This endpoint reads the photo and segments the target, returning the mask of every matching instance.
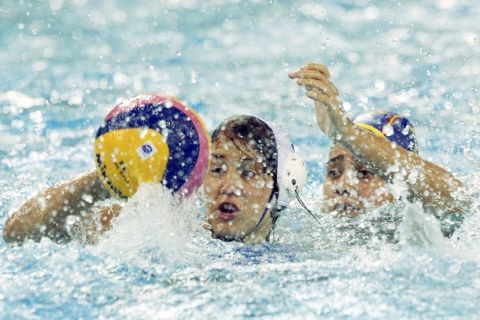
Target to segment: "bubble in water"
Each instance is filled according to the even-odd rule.
[[[464,34],[463,38],[469,45],[473,46],[478,45],[479,41],[479,37],[476,33],[472,32],[468,32]]]
[[[456,7],[458,3],[458,0],[437,0],[436,2],[436,6],[440,9],[447,10],[452,9]]]
[[[31,113],[30,113],[29,117],[33,122],[37,123],[41,123],[43,120],[43,116],[41,111],[39,110]]]
[[[392,125],[388,124],[386,125],[382,128],[382,130],[383,134],[388,137],[393,135],[394,133],[394,129]]]
[[[378,81],[375,81],[374,86],[377,91],[381,92],[385,90],[386,86],[385,82],[380,80],[376,80]]]
[[[44,61],[36,61],[32,63],[31,67],[32,71],[37,72],[39,72],[45,70],[48,66],[48,64]]]
[[[197,83],[197,73],[194,71],[192,71],[190,77],[190,83],[194,84]]]
[[[82,104],[83,100],[83,93],[80,91],[76,91],[68,98],[67,103],[70,105],[78,105]]]
[[[122,88],[127,87],[130,83],[131,82],[129,77],[125,74],[120,72],[118,72],[114,74],[113,79],[114,86],[117,88]]]
[[[353,108],[352,107],[351,103],[347,102],[344,102],[343,104],[344,110],[348,112],[349,111]]]
[[[22,129],[24,126],[24,122],[23,120],[19,120],[15,119],[11,121],[11,126],[14,128],[18,129]]]
[[[374,20],[378,18],[379,16],[379,10],[375,7],[369,7],[364,10],[364,16],[369,20]]]
[[[90,194],[84,194],[83,196],[82,194],[82,198],[85,202],[89,203],[93,203],[93,196]]]
[[[301,6],[299,10],[303,15],[308,16],[309,16],[318,20],[323,20],[326,18],[327,14],[325,8],[321,5],[313,3],[306,3]]]
[[[62,8],[63,4],[64,1],[62,0],[50,0],[50,6],[51,10],[56,11],[60,10]]]

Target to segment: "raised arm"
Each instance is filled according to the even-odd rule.
[[[357,126],[349,119],[345,113],[336,88],[330,80],[327,68],[320,64],[309,64],[297,71],[289,73],[290,78],[295,79],[299,85],[306,88],[306,96],[314,100],[317,119],[320,129],[335,143],[340,145],[351,152],[359,161],[370,168],[374,173],[387,179],[394,177],[399,178],[405,182],[412,197],[421,201],[426,208],[439,212],[453,212],[458,213],[464,211],[465,202],[454,194],[462,188],[462,183],[446,170],[431,162],[424,160],[417,155],[397,146],[389,141]]]
[[[96,171],[92,171],[74,179],[49,188],[43,192],[25,202],[19,209],[12,214],[6,222],[3,231],[3,236],[5,241],[11,243],[21,243],[29,238],[38,241],[44,236],[48,237],[57,242],[68,241],[70,238],[67,232],[66,225],[67,216],[76,216],[81,217],[85,216],[95,203],[108,198],[109,194],[102,185],[95,172]],[[101,211],[108,216],[109,211]],[[120,211],[116,207],[115,212]]]

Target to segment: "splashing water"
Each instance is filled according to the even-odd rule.
[[[86,246],[77,241],[58,246],[47,239],[16,248],[0,243],[0,319],[124,318],[129,319],[208,318],[476,318],[480,301],[479,261],[480,179],[470,173],[479,167],[480,105],[478,95],[480,56],[478,21],[480,5],[473,1],[458,0],[416,1],[335,1],[318,3],[305,1],[153,1],[140,3],[117,0],[98,3],[90,0],[5,1],[0,8],[0,42],[5,50],[0,51],[0,218],[0,226],[24,200],[53,184],[93,168],[93,137],[105,114],[118,100],[151,91],[184,97],[212,129],[226,117],[241,113],[254,114],[281,124],[292,137],[300,155],[308,162],[309,182],[301,197],[320,219],[321,227],[296,204],[281,214],[272,244],[249,246],[212,240],[202,226],[202,207],[196,198],[180,206],[161,190],[146,186],[127,205],[112,231],[101,237],[98,245]],[[311,104],[285,74],[311,60],[328,65],[350,116],[382,108],[408,116],[415,127],[421,156],[441,165],[465,180],[475,202],[451,238],[443,237],[441,223],[416,204],[400,203],[356,219],[337,218],[322,213],[321,188],[330,141],[317,130]]]
[[[123,261],[141,262],[142,266],[144,259],[152,262],[150,256],[153,247],[158,251],[156,255],[162,258],[156,263],[183,263],[192,262],[189,257],[193,259],[202,257],[197,252],[195,256],[189,244],[197,237],[202,235],[201,224],[199,216],[198,198],[191,198],[181,202],[173,197],[169,191],[152,184],[143,184],[122,210],[121,214],[114,223],[114,229],[103,237],[93,250],[94,254],[108,254],[112,256],[116,255]]]

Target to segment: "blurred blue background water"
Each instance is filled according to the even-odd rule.
[[[211,131],[224,117],[239,113],[256,114],[281,124],[292,137],[309,166],[309,183],[304,193],[306,202],[316,209],[329,142],[316,127],[312,105],[286,74],[308,62],[326,63],[352,117],[366,110],[393,110],[408,116],[415,126],[422,156],[449,169],[478,191],[480,179],[471,173],[479,166],[480,105],[479,100],[480,50],[479,3],[463,0],[401,1],[223,1],[172,0],[135,2],[118,0],[96,1],[88,0],[0,1],[0,227],[14,209],[41,189],[94,168],[92,146],[94,133],[109,109],[119,100],[149,91],[177,95],[199,111]],[[419,231],[403,222],[395,243],[343,245],[335,221],[326,220],[327,229],[320,231],[296,205],[280,221],[277,244],[251,248],[212,241],[199,230],[183,244],[176,244],[179,252],[188,253],[187,259],[153,238],[126,249],[129,259],[123,257],[121,246],[105,251],[76,244],[60,246],[44,241],[13,249],[0,242],[0,319],[126,318],[135,319],[249,317],[272,318],[388,318],[476,318],[480,302],[479,251],[475,246],[477,213],[475,209],[461,231],[461,240],[441,238],[434,228]],[[433,224],[417,206],[403,212],[411,219]],[[130,234],[117,235],[118,243],[128,243]],[[138,230],[155,234],[155,229]]]

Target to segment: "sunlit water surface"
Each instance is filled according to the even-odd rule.
[[[94,168],[92,146],[94,133],[109,109],[120,99],[151,91],[177,95],[198,109],[211,131],[228,114],[253,113],[281,124],[292,137],[309,168],[309,182],[303,193],[304,200],[321,218],[321,227],[296,204],[281,217],[273,243],[255,247],[211,240],[201,226],[201,211],[198,198],[175,208],[159,190],[144,189],[128,205],[113,231],[94,246],[85,246],[79,241],[59,246],[47,240],[14,248],[0,242],[0,319],[125,318],[129,319],[198,318],[442,318],[476,318],[480,301],[479,203],[475,203],[461,226],[450,239],[442,236],[439,223],[416,204],[403,204],[351,221],[321,215],[321,185],[329,142],[315,126],[312,105],[285,73],[311,61],[327,63],[351,116],[367,110],[382,109],[405,113],[416,126],[422,156],[442,165],[468,183],[471,194],[478,194],[480,178],[472,174],[479,166],[480,106],[478,96],[480,69],[479,23],[480,5],[474,1],[459,0],[405,1],[333,1],[329,2],[273,1],[151,1],[148,5],[119,0],[100,1],[80,0],[21,1],[3,0],[0,7],[0,228],[13,210],[41,189]]]

